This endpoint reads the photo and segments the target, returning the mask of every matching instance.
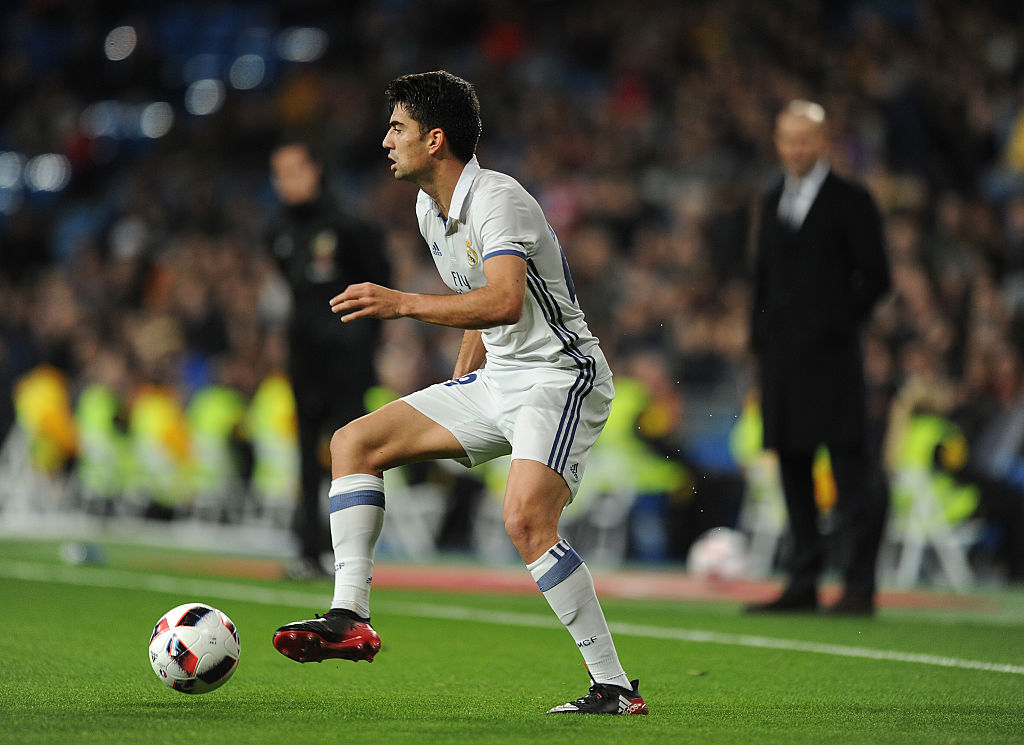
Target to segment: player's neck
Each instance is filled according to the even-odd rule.
[[[455,189],[464,168],[465,164],[453,158],[448,158],[438,162],[429,179],[420,184],[420,188],[433,199],[442,215],[447,220]]]

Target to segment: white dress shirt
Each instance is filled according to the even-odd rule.
[[[778,216],[781,221],[795,230],[800,228],[820,190],[822,185],[830,170],[830,165],[826,160],[822,159],[801,179],[786,173],[783,190],[778,209]]]

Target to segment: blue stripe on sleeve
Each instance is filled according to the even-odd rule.
[[[521,258],[526,259],[526,253],[524,250],[508,249],[501,249],[487,253],[484,257],[485,262],[492,257],[503,255],[513,255]]]

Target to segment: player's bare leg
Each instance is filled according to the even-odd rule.
[[[331,658],[371,661],[381,647],[380,638],[370,625],[369,599],[375,546],[384,521],[384,496],[383,471],[392,467],[424,459],[464,456],[464,450],[452,434],[403,401],[396,401],[339,429],[331,439],[332,481],[330,492],[330,523],[335,555],[335,589],[330,611],[325,615],[283,626],[275,632],[274,645],[284,655],[299,662],[318,661]]]
[[[506,531],[553,610],[569,631],[580,650],[594,683],[586,696],[552,709],[547,713],[647,714],[647,706],[637,689],[637,681],[629,681],[620,663],[604,615],[597,598],[592,576],[580,557],[558,534],[558,524],[562,510],[568,501],[570,490],[562,476],[542,463],[524,458],[512,461],[502,510]]]

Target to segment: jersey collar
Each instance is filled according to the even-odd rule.
[[[481,169],[477,158],[474,154],[465,165],[454,190],[446,224],[446,233],[450,233],[454,229],[453,222],[464,222],[464,213],[466,204],[472,185]]]

